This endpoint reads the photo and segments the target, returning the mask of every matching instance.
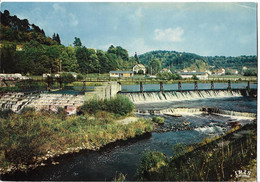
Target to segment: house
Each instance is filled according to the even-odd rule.
[[[160,71],[162,73],[172,73],[169,69],[165,68]]]
[[[133,77],[134,73],[133,71],[110,71],[109,74],[110,72],[110,77]]]
[[[0,80],[27,80],[30,78],[26,76],[21,76],[23,75],[19,73],[16,73],[12,74],[0,74]]]
[[[138,64],[133,67],[133,72],[138,73],[139,73],[139,72],[141,69],[144,75],[146,73],[146,69],[144,65],[140,64]]]
[[[219,70],[215,70],[213,73],[216,75],[224,75],[225,73],[225,69],[217,69]]]
[[[180,74],[183,79],[191,79],[194,75],[197,76],[198,79],[203,80],[207,80],[208,78],[208,73],[206,72],[181,72]]]

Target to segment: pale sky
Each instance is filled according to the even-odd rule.
[[[58,33],[64,46],[72,45],[75,37],[79,37],[83,45],[89,48],[103,49],[105,52],[112,43],[115,46],[121,46],[129,51],[131,57],[136,52],[139,54],[154,50],[164,50],[185,52],[189,52],[205,56],[223,56],[257,55],[257,27],[256,12],[257,4],[253,3],[231,2],[227,3],[223,2],[211,3],[179,3],[158,3],[142,3],[132,2],[128,3],[110,2],[101,3],[95,2],[15,2],[3,2],[1,5],[1,11],[8,10],[12,16],[16,15],[21,19],[28,19],[31,24],[36,24],[45,31],[46,35],[52,37],[53,33]]]

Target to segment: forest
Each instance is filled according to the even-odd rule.
[[[154,73],[153,65],[156,59],[160,63],[162,68],[170,68],[171,71],[174,72],[177,70],[179,71],[183,69],[186,69],[190,71],[194,70],[199,71],[212,70],[224,68],[227,69],[237,69],[240,73],[243,67],[246,67],[250,69],[257,70],[257,57],[254,55],[248,56],[244,55],[235,57],[217,56],[201,56],[191,53],[171,51],[165,51],[160,50],[148,52],[139,56],[139,60],[142,64],[146,65],[149,71],[152,67]]]
[[[72,45],[67,47],[61,44],[61,40],[59,34],[54,33],[52,37],[46,36],[43,29],[34,24],[30,24],[27,19],[22,20],[15,16],[11,16],[8,10],[5,10],[3,14],[1,11],[0,38],[1,55],[0,70],[1,73],[12,73],[16,72],[28,75],[40,75],[44,73],[55,73],[59,71],[76,72],[84,74],[89,73],[107,73],[112,70],[124,70],[131,69],[137,60],[133,57],[129,57],[128,51],[120,46],[110,46],[107,51],[98,50],[90,48],[86,48],[81,42],[80,38],[76,37]]]

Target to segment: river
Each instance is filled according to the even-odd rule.
[[[174,130],[166,132],[154,132],[150,135],[141,138],[137,140],[132,140],[116,143],[97,152],[88,151],[84,151],[55,159],[60,164],[56,165],[47,164],[49,165],[37,168],[27,173],[23,172],[18,172],[11,175],[2,176],[3,180],[56,180],[62,181],[67,180],[87,181],[86,180],[94,181],[113,180],[117,173],[121,173],[126,174],[127,180],[134,180],[134,176],[141,157],[145,151],[154,150],[165,153],[169,157],[174,154],[172,147],[179,143],[191,144],[200,142],[207,137],[212,137],[223,134],[230,128],[228,124],[233,121],[239,121],[242,125],[252,121],[252,119],[244,117],[236,117],[236,114],[232,116],[220,115],[214,115],[202,113],[199,114],[188,111],[181,117],[173,117],[164,115],[160,115],[165,118],[165,127],[177,125],[184,122],[190,122],[191,130]],[[191,108],[216,107],[225,110],[252,113],[257,113],[257,102],[255,98],[247,97],[231,97],[207,98],[192,100],[175,101],[152,103],[142,103],[136,104],[136,109],[141,110],[158,110],[170,108]],[[132,91],[137,91],[138,85],[122,85],[123,90]],[[159,88],[158,84],[151,85],[149,84],[144,87],[145,89],[150,90],[157,88]],[[137,117],[152,117],[152,115],[136,113]],[[189,88],[195,85],[191,84],[183,84],[183,88],[191,89]],[[174,85],[170,84],[164,88],[173,88]],[[220,87],[226,87],[226,84],[219,84]],[[203,88],[199,84],[199,88]],[[246,84],[242,85],[243,86],[247,86]],[[217,85],[215,84],[215,89]]]

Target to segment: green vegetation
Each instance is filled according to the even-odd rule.
[[[36,157],[44,156],[50,151],[56,154],[61,154],[67,151],[73,152],[69,149],[80,147],[83,149],[97,150],[101,147],[111,142],[118,140],[123,140],[137,136],[147,132],[151,132],[153,128],[152,124],[150,120],[139,119],[138,121],[130,123],[126,125],[118,123],[117,122],[118,115],[104,111],[97,111],[96,113],[89,115],[90,114],[68,116],[64,115],[64,111],[60,108],[58,114],[47,111],[36,112],[29,108],[23,110],[20,114],[16,114],[6,111],[4,115],[0,114],[0,168],[6,168],[11,165],[17,165],[21,163],[27,164],[35,162]]]
[[[216,57],[207,56],[207,57],[194,54],[190,53],[171,51],[164,51],[158,50],[160,51],[154,51],[148,52],[139,56],[139,61],[147,67],[149,74],[151,71],[151,66],[154,61],[159,61],[161,68],[170,68],[171,72],[179,71],[183,69],[186,69],[191,71],[194,70],[201,72],[201,71],[217,69],[222,68],[236,69],[240,72],[242,72],[242,67],[245,66],[252,69],[257,67],[257,60],[256,56],[244,56],[246,55],[236,57],[214,56]]]
[[[158,124],[164,124],[164,118],[155,116],[155,117],[152,118],[152,121]]]
[[[173,147],[174,152],[174,156],[168,159],[166,158],[164,154],[157,152],[149,152],[142,157],[142,158],[136,174],[136,179],[143,181],[149,180],[158,181],[227,181],[234,175],[234,171],[241,169],[242,166],[248,165],[248,163],[256,158],[256,138],[256,123],[252,123],[244,126],[244,127],[230,131],[227,135],[213,139],[205,139],[205,141],[201,143],[188,146],[181,144]]]
[[[139,181],[144,181],[149,180],[154,181],[156,178],[157,180],[156,176],[158,172],[159,169],[164,166],[167,165],[167,156],[162,153],[154,151],[150,151],[142,155],[142,157],[139,166],[138,165],[136,176]]]
[[[21,20],[16,16],[11,16],[8,10],[5,10],[3,14],[1,11],[0,38],[1,42],[0,43],[1,57],[0,72],[11,73],[17,72],[29,75],[40,75],[44,73],[56,73],[61,70],[65,72],[76,72],[84,74],[89,73],[107,73],[112,70],[127,70],[132,69],[133,65],[137,63],[138,59],[129,56],[128,51],[119,46],[114,47],[112,44],[106,52],[85,47],[81,42],[80,38],[76,37],[73,43],[74,46],[65,47],[61,42],[59,34],[53,34],[52,38],[46,37],[44,31],[34,24],[29,24],[28,19]]]
[[[126,116],[127,114],[131,113],[134,109],[134,105],[130,100],[128,97],[122,95],[118,95],[115,97],[110,99],[100,100],[94,99],[87,101],[79,108],[79,112],[82,113],[86,113],[93,114],[97,112],[98,111],[105,111],[117,114],[118,115]]]

